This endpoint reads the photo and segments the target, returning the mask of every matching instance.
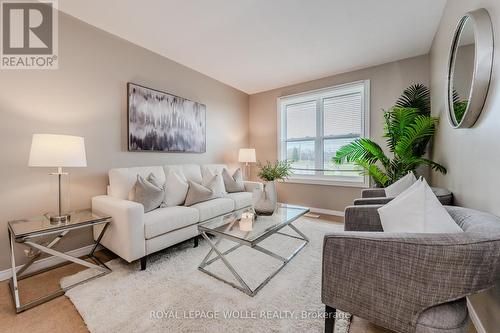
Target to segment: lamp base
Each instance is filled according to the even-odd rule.
[[[53,224],[60,224],[69,222],[71,217],[69,214],[63,214],[65,215],[55,216],[50,216],[49,219],[52,225]]]

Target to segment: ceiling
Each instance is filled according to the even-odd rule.
[[[428,53],[447,0],[201,0],[63,0],[58,3],[61,10],[88,23],[162,55],[224,83],[250,94],[314,79]]]

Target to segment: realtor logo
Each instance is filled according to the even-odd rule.
[[[1,38],[0,69],[58,69],[58,43],[57,26],[58,20],[57,3],[55,0],[42,2],[25,0],[26,1],[3,1],[1,4]]]

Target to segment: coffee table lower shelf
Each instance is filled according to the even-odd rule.
[[[290,222],[282,227],[289,226],[298,236],[291,235],[278,231],[272,232],[255,243],[244,241],[237,238],[229,237],[206,230],[200,230],[202,236],[208,243],[211,247],[209,252],[198,267],[199,270],[239,290],[252,297],[256,295],[269,281],[287,265],[289,261],[297,255],[307,244],[310,240]],[[250,288],[245,281],[231,264],[225,256],[243,246],[247,246],[255,250],[270,256],[282,262],[283,263],[260,284],[254,289]],[[285,258],[273,252],[258,245],[258,243],[274,233],[303,241],[294,251],[291,255]],[[229,281],[220,276],[205,269],[207,266],[220,259],[233,275],[239,283],[239,285]],[[218,247],[220,243],[223,239],[229,240],[238,243],[226,251],[222,252]],[[215,242],[207,235],[209,234],[216,236]],[[216,257],[210,258],[214,252]]]

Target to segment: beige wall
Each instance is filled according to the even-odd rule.
[[[454,194],[458,205],[487,211],[500,216],[500,210],[498,190],[500,186],[500,178],[498,172],[500,161],[500,102],[500,38],[500,1],[494,0],[473,1],[469,0],[455,0],[448,1],[440,24],[431,49],[431,69],[432,111],[444,119],[446,115],[446,91],[447,61],[454,30],[460,17],[468,11],[482,7],[488,10],[492,20],[495,39],[495,53],[491,84],[486,103],[482,113],[475,126],[470,129],[453,130],[445,120],[440,123],[438,134],[435,141],[433,157],[442,161],[448,166],[448,175],[434,174],[432,178],[434,184],[450,189]],[[500,324],[500,286],[495,289],[483,295],[473,298],[474,307],[479,313],[488,332],[496,332]]]
[[[250,145],[256,149],[258,161],[277,160],[277,101],[278,97],[355,81],[369,79],[371,83],[370,102],[370,127],[371,135],[378,143],[382,143],[383,117],[382,109],[386,109],[392,106],[405,88],[413,83],[429,84],[429,65],[428,56],[424,55],[382,65],[299,84],[256,94],[250,96]],[[360,188],[333,186],[310,185],[286,183],[280,184],[278,189],[280,201],[343,212],[344,208],[360,195]]]
[[[0,71],[0,185],[0,271],[10,266],[6,221],[45,212],[50,202],[49,169],[27,167],[32,133],[58,133],[85,136],[88,164],[88,168],[72,169],[72,208],[89,208],[91,196],[105,193],[108,169],[114,167],[179,163],[236,162],[238,149],[248,144],[248,95],[160,56],[65,15],[60,14],[59,28],[60,70],[20,70]],[[207,107],[207,154],[135,153],[126,151],[127,128],[126,85],[130,81],[204,103]],[[90,243],[90,232],[79,232],[62,241],[62,249],[74,249]]]

